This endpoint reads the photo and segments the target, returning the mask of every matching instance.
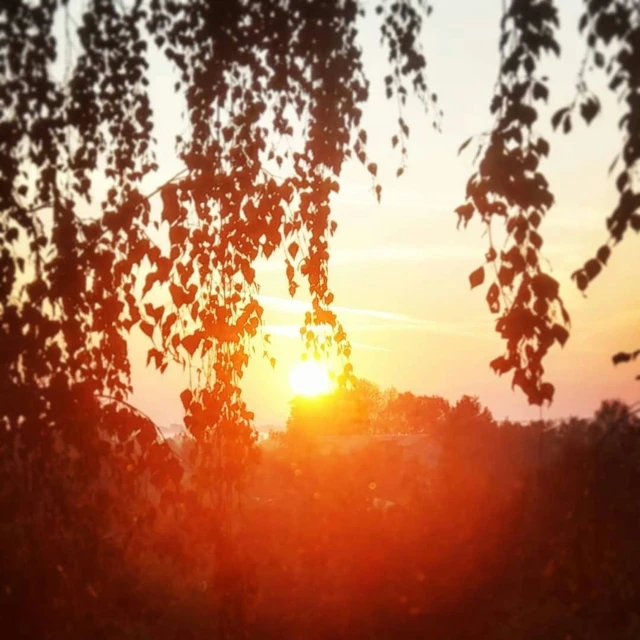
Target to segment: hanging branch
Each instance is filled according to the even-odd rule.
[[[536,72],[541,56],[550,53],[560,54],[554,33],[558,25],[557,10],[551,0],[513,0],[505,10],[501,23],[500,51],[501,55],[500,70],[491,107],[496,122],[482,151],[477,169],[468,182],[466,202],[455,210],[464,227],[476,215],[488,229],[489,246],[485,258],[485,265],[492,265],[493,277],[486,296],[490,311],[498,316],[496,329],[506,343],[506,353],[492,361],[491,366],[498,374],[513,372],[511,385],[520,387],[531,404],[540,405],[553,400],[554,386],[543,380],[543,359],[554,342],[564,345],[568,337],[569,317],[559,296],[559,286],[556,280],[542,269],[540,255],[543,241],[538,229],[553,201],[546,179],[539,169],[540,162],[549,153],[549,142],[535,133],[534,124],[538,116],[536,105],[547,102],[549,93],[547,79]],[[495,218],[504,218],[506,234],[505,245],[500,251],[494,245],[491,224]],[[472,289],[483,284],[486,276],[485,266],[481,266],[468,276]]]

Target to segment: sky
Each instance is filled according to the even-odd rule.
[[[498,418],[529,419],[540,417],[540,408],[530,407],[521,392],[512,391],[509,376],[496,377],[488,363],[504,351],[485,301],[484,286],[471,292],[467,275],[481,264],[487,245],[479,223],[457,231],[454,209],[463,202],[466,182],[472,171],[473,145],[459,157],[458,148],[464,140],[491,127],[489,104],[497,71],[500,2],[485,0],[450,1],[434,0],[434,10],[426,25],[423,42],[428,64],[428,81],[443,110],[442,132],[435,132],[419,104],[410,104],[406,119],[411,129],[408,165],[401,179],[394,177],[399,160],[389,151],[397,114],[394,103],[385,101],[382,80],[387,68],[372,23],[363,28],[366,67],[371,81],[371,98],[365,108],[364,122],[383,188],[381,204],[376,203],[369,176],[358,162],[347,164],[332,210],[339,227],[331,243],[330,282],[338,314],[352,342],[354,373],[385,387],[455,399],[464,394],[476,395]],[[640,312],[637,281],[637,236],[629,236],[613,253],[607,268],[583,296],[569,278],[607,239],[605,220],[616,204],[616,190],[608,169],[622,142],[617,126],[621,110],[612,97],[603,98],[603,114],[589,127],[580,122],[569,136],[552,132],[549,123],[552,113],[572,100],[583,47],[577,29],[581,0],[561,1],[561,57],[543,65],[550,78],[550,105],[541,115],[539,131],[549,137],[552,152],[542,166],[557,200],[541,227],[545,242],[543,249],[572,319],[572,335],[563,349],[555,346],[546,361],[547,379],[557,387],[554,403],[541,412],[546,419],[591,414],[606,397],[635,402],[640,395],[633,365],[612,367],[611,354],[637,346]],[[301,287],[295,300],[290,299],[281,255],[259,265],[260,296],[277,363],[275,370],[258,354],[242,381],[246,401],[256,416],[256,427],[281,426],[286,422],[291,394],[288,376],[303,350],[298,328],[309,305]],[[187,376],[175,366],[162,375],[145,365],[147,342],[136,332],[130,340],[135,404],[162,426],[181,422],[183,413],[178,393],[187,385]],[[158,126],[160,182],[180,168],[171,152],[182,103],[172,92],[173,76],[165,63],[152,60],[151,91]],[[607,86],[597,76],[592,85],[597,90]]]

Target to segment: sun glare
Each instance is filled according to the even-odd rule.
[[[331,392],[333,388],[333,383],[331,379],[327,365],[316,360],[309,359],[300,362],[292,368],[289,378],[290,385],[294,393],[301,396],[311,397]]]

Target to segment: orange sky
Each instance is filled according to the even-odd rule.
[[[411,106],[407,119],[411,128],[408,168],[401,179],[394,178],[398,160],[388,152],[397,112],[382,96],[382,61],[375,33],[369,29],[364,35],[372,81],[372,99],[365,114],[371,153],[377,159],[383,186],[382,205],[376,202],[368,175],[358,163],[347,165],[333,211],[339,226],[332,245],[331,282],[340,316],[353,344],[355,374],[401,390],[443,395],[453,401],[463,393],[476,394],[498,417],[527,418],[539,416],[539,410],[528,406],[522,394],[511,391],[509,379],[495,376],[487,363],[503,351],[481,289],[469,291],[468,274],[481,263],[486,246],[479,224],[457,232],[454,208],[462,202],[474,149],[458,157],[457,148],[468,136],[487,130],[491,123],[488,107],[497,69],[498,2],[467,2],[463,13],[458,3],[438,1],[427,25],[425,41],[430,83],[444,111],[443,134],[435,133],[417,105]],[[569,275],[607,239],[604,222],[615,203],[616,190],[606,170],[619,149],[618,105],[608,97],[603,102],[603,114],[589,128],[580,123],[571,135],[552,134],[547,124],[553,111],[571,101],[583,47],[575,31],[582,3],[578,0],[562,0],[562,60],[549,62],[551,106],[542,116],[540,131],[550,135],[551,155],[543,165],[557,203],[543,223],[544,254],[550,262],[573,321],[572,336],[563,350],[555,346],[547,362],[548,379],[556,385],[556,401],[543,415],[551,417],[591,413],[604,398],[616,397],[635,402],[640,393],[633,365],[612,368],[610,355],[636,346],[638,340],[637,237],[631,236],[613,252],[609,268],[590,286],[587,299],[571,283]],[[288,414],[289,372],[302,350],[298,329],[306,308],[303,295],[292,302],[288,297],[282,257],[275,256],[257,269],[277,366],[275,371],[260,358],[251,364],[244,383],[247,402],[256,415],[256,425],[283,424]],[[146,344],[139,333],[131,341],[135,393],[134,402],[162,426],[182,419],[178,392],[187,382],[182,372],[170,368],[164,376],[144,367]],[[181,104],[168,88],[174,82],[167,68],[156,62],[152,66],[160,151],[159,182],[179,168],[170,151]],[[605,87],[599,79],[593,88]]]

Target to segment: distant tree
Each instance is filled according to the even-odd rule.
[[[366,418],[367,428],[369,431],[374,430],[380,425],[384,411],[384,403],[383,392],[377,384],[359,377],[353,383],[353,391],[359,405],[362,406],[366,414]]]
[[[448,424],[451,408],[448,401],[438,396],[417,396],[410,392],[398,392],[395,388],[383,389],[368,380],[357,378],[349,388],[338,388],[329,394],[311,398],[299,397],[292,398],[290,415],[287,422],[287,429],[292,432],[304,432],[308,434],[325,435],[439,434]],[[464,396],[458,415],[467,420],[484,422],[490,414],[487,409],[482,409],[477,400]],[[467,404],[472,408],[466,410]]]
[[[479,400],[476,396],[463,395],[451,409],[448,413],[446,419],[446,425],[442,433],[446,439],[458,440],[471,438],[480,443],[485,435],[497,425],[491,412],[487,407],[483,407]]]
[[[370,432],[370,427],[368,407],[353,389],[336,388],[332,393],[312,397],[296,396],[290,402],[290,413],[287,423],[287,431],[291,433],[298,433],[306,435],[358,435]]]
[[[449,417],[452,422],[461,423],[480,423],[489,425],[495,423],[491,412],[488,408],[483,406],[477,396],[472,396],[464,394],[451,409]]]
[[[402,392],[393,402],[394,406],[393,413],[400,416],[400,423],[405,433],[435,433],[444,426],[451,408],[447,400],[438,396],[415,395],[410,392]]]

